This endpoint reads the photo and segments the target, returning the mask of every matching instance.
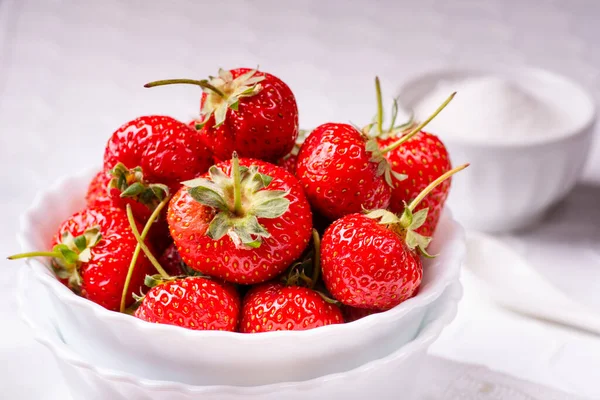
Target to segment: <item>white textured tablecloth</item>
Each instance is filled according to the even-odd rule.
[[[259,66],[281,77],[292,87],[299,101],[301,124],[307,128],[328,120],[361,122],[370,119],[374,109],[372,75],[379,74],[389,97],[406,77],[438,67],[490,64],[535,65],[561,72],[581,82],[600,100],[600,53],[598,49],[600,2],[592,0],[505,0],[336,1],[298,0],[293,2],[240,0],[225,2],[179,1],[167,2],[105,0],[100,2],[0,0],[0,151],[2,186],[0,217],[0,255],[18,251],[14,233],[18,227],[18,215],[29,205],[36,191],[45,187],[58,177],[100,162],[106,138],[120,124],[141,114],[163,113],[187,120],[197,112],[199,91],[189,87],[142,89],[144,82],[167,77],[202,77],[215,72],[218,67]],[[468,290],[456,320],[433,347],[432,353],[479,364],[519,377],[592,398],[599,398],[600,342],[598,338],[512,314],[483,302]],[[600,140],[596,141],[582,184],[540,226],[530,232],[503,238],[529,259],[535,267],[566,293],[600,310]],[[11,375],[13,363],[24,363],[23,357],[37,355],[37,349],[23,336],[5,328],[0,329],[0,388],[8,387],[28,399],[26,382]],[[1,287],[12,287],[16,265],[2,261]],[[10,321],[11,309],[0,310],[2,321]],[[27,376],[28,381],[45,382],[46,376]],[[0,302],[4,302],[9,292],[0,290]]]

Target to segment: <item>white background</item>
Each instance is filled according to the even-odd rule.
[[[534,65],[565,74],[583,83],[600,101],[600,53],[598,49],[600,2],[592,0],[460,1],[435,0],[403,1],[171,1],[64,1],[0,0],[0,151],[2,186],[0,217],[0,256],[18,251],[14,235],[18,227],[18,216],[29,204],[35,194],[60,176],[101,163],[104,142],[119,125],[142,114],[167,114],[186,120],[197,113],[199,90],[193,87],[141,88],[146,81],[171,77],[203,78],[221,67],[257,66],[278,76],[289,84],[298,99],[302,127],[311,127],[327,121],[366,123],[374,112],[373,76],[380,75],[386,95],[391,97],[401,82],[418,73],[449,66]],[[580,394],[600,398],[600,390],[595,384],[600,368],[600,339],[518,316],[489,306],[469,291],[457,319],[432,350],[455,359],[481,363],[500,370]],[[518,236],[504,238],[561,289],[600,311],[600,144],[598,139],[584,175],[585,182],[539,227]],[[41,353],[15,321],[0,330],[0,388],[10,384],[21,389],[43,376],[20,378],[11,373],[24,356]],[[3,261],[0,297],[8,295],[13,284],[15,265]],[[2,321],[14,321],[8,299],[0,310]]]

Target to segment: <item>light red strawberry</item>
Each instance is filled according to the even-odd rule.
[[[268,73],[246,68],[228,70],[220,69],[217,77],[211,77],[207,80],[178,79],[152,82],[145,87],[182,83],[201,86],[203,90],[201,102],[201,118],[202,132],[217,159],[224,160],[229,159],[233,151],[237,151],[240,157],[253,158],[271,161],[276,161],[290,152],[298,135],[298,111],[295,98],[289,87],[278,78]]]
[[[173,325],[195,330],[210,330],[233,331],[237,329],[240,312],[240,299],[236,292],[230,288],[225,288],[222,284],[203,277],[189,277],[169,280],[158,284],[148,291],[141,302],[140,306],[135,311],[134,316],[148,322]]]
[[[380,152],[374,139],[368,139],[350,124],[326,123],[314,129],[302,146],[298,155],[296,175],[301,182],[312,206],[320,213],[332,220],[336,219],[348,214],[359,212],[365,209],[387,208],[391,197],[392,185],[390,169],[386,160]]]
[[[130,227],[125,211],[113,208],[87,208],[72,216],[62,223],[52,242],[52,250],[18,255],[10,258],[19,258],[37,256],[51,257],[53,269],[60,280],[76,293],[110,310],[118,312],[128,270],[137,242]],[[126,305],[133,303],[133,293],[140,291],[144,284],[144,277],[154,271],[147,257],[138,257],[126,299]]]
[[[413,211],[420,202],[434,187],[454,173],[468,166],[464,165],[443,175],[429,185],[409,204],[399,216],[386,210],[375,210],[367,214],[351,214],[335,221],[324,234],[321,246],[321,263],[325,285],[334,298],[348,306],[378,310],[386,310],[394,307],[412,296],[419,287],[423,273],[422,263],[419,254],[428,255],[426,250],[431,238],[422,236],[415,231],[427,220],[427,210]]]
[[[342,313],[338,307],[325,301],[318,293],[309,288],[296,286],[286,286],[280,283],[263,283],[251,289],[246,295],[243,302],[240,326],[240,331],[244,333],[251,333],[286,330],[305,330],[333,324],[344,323]]]
[[[282,272],[300,256],[309,243],[312,229],[312,214],[299,182],[290,173],[275,165],[252,159],[238,159],[235,155],[233,160],[224,162],[210,168],[209,172],[192,181],[186,182],[184,187],[175,194],[169,204],[168,221],[171,233],[182,259],[189,267],[208,275],[218,277],[227,281],[245,284],[259,283],[273,278]]]

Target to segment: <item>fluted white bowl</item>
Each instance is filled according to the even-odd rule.
[[[30,280],[25,272],[19,282],[18,299],[21,317],[32,329],[35,339],[49,349],[54,355],[74,399],[101,400],[190,400],[194,399],[211,400],[260,400],[351,399],[377,398],[381,399],[418,398],[417,375],[424,372],[421,367],[426,348],[438,337],[442,330],[456,315],[457,304],[462,294],[461,284],[457,282],[448,287],[426,312],[417,337],[380,358],[340,373],[330,374],[299,382],[286,382],[250,387],[223,385],[196,386],[170,381],[150,380],[116,369],[111,369],[95,365],[66,343],[51,318],[51,302],[46,301],[51,293],[41,289],[41,283]],[[302,368],[302,364],[292,361],[297,367]],[[222,349],[229,355],[229,351]]]
[[[65,343],[86,359],[101,367],[119,369],[143,378],[175,381],[198,385],[221,385],[253,386],[279,382],[302,381],[333,373],[351,370],[370,361],[383,357],[415,337],[429,308],[448,286],[458,281],[460,266],[465,250],[463,230],[446,211],[441,220],[430,250],[440,256],[426,262],[423,282],[418,295],[387,312],[372,315],[352,323],[328,326],[306,331],[274,332],[255,334],[189,330],[169,325],[147,323],[128,315],[112,312],[76,295],[55,279],[53,274],[41,260],[29,260],[28,278],[39,281],[41,290],[48,291],[49,316]],[[38,196],[30,210],[23,217],[19,238],[23,251],[46,248],[49,240],[59,223],[84,205],[83,199],[86,187],[94,172],[63,179]]]
[[[479,138],[473,141],[446,135],[441,131],[436,131],[447,147],[455,166],[468,161],[472,166],[461,173],[460,178],[453,181],[448,203],[458,221],[469,228],[490,232],[504,232],[522,229],[541,219],[546,211],[569,193],[582,173],[589,151],[594,132],[596,117],[596,107],[591,95],[576,83],[567,78],[545,70],[530,68],[504,69],[500,67],[474,70],[443,70],[429,73],[407,80],[399,90],[398,101],[403,108],[411,110],[441,82],[447,83],[484,75],[506,76],[527,86],[531,85],[544,92],[571,121],[564,126],[564,131],[548,137],[507,143],[500,140],[491,140],[483,142]],[[453,112],[450,105],[444,113]],[[459,101],[460,93],[454,101]]]

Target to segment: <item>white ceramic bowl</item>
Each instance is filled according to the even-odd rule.
[[[437,132],[447,147],[455,166],[470,161],[471,167],[461,173],[460,179],[454,180],[448,202],[458,220],[467,227],[489,232],[502,232],[521,229],[539,220],[547,209],[566,196],[573,187],[580,176],[587,158],[593,136],[596,113],[594,101],[583,88],[566,78],[544,70],[530,68],[510,69],[490,69],[481,70],[447,70],[428,73],[407,81],[400,89],[398,99],[403,108],[412,109],[441,82],[450,82],[476,76],[491,75],[507,76],[528,86],[542,88],[561,110],[569,115],[573,123],[570,129],[557,136],[518,144],[494,142],[478,143],[446,136],[441,132]],[[451,106],[443,113],[452,112]],[[454,101],[459,101],[459,92]]]
[[[19,293],[20,314],[33,331],[35,338],[53,352],[74,399],[101,400],[189,400],[193,399],[212,400],[246,400],[259,399],[263,400],[348,399],[362,399],[375,397],[379,399],[397,399],[400,392],[405,399],[418,397],[417,375],[424,372],[420,366],[426,350],[439,335],[442,330],[456,315],[457,303],[463,293],[459,282],[449,286],[427,311],[418,335],[415,339],[380,358],[348,371],[319,377],[307,381],[283,383],[251,387],[222,386],[193,386],[175,382],[150,380],[117,370],[100,367],[91,363],[66,344],[49,317],[52,305],[45,301],[49,293],[39,289],[40,283],[21,278]]]
[[[445,212],[430,249],[440,257],[426,262],[423,284],[418,295],[387,312],[373,315],[349,324],[335,325],[299,332],[275,332],[256,334],[186,330],[174,326],[148,323],[127,315],[109,311],[74,294],[55,279],[51,271],[39,260],[30,260],[29,277],[42,283],[41,287],[49,293],[48,300],[52,305],[49,315],[67,345],[98,366],[119,369],[144,378],[177,381],[196,385],[219,384],[250,386],[279,382],[300,381],[355,368],[369,361],[383,357],[415,337],[430,305],[442,294],[446,287],[458,281],[460,266],[464,253],[464,234],[462,228]],[[24,215],[19,240],[24,251],[45,248],[49,238],[60,222],[82,206],[86,186],[92,173],[61,180],[48,191],[39,195],[31,209]]]

